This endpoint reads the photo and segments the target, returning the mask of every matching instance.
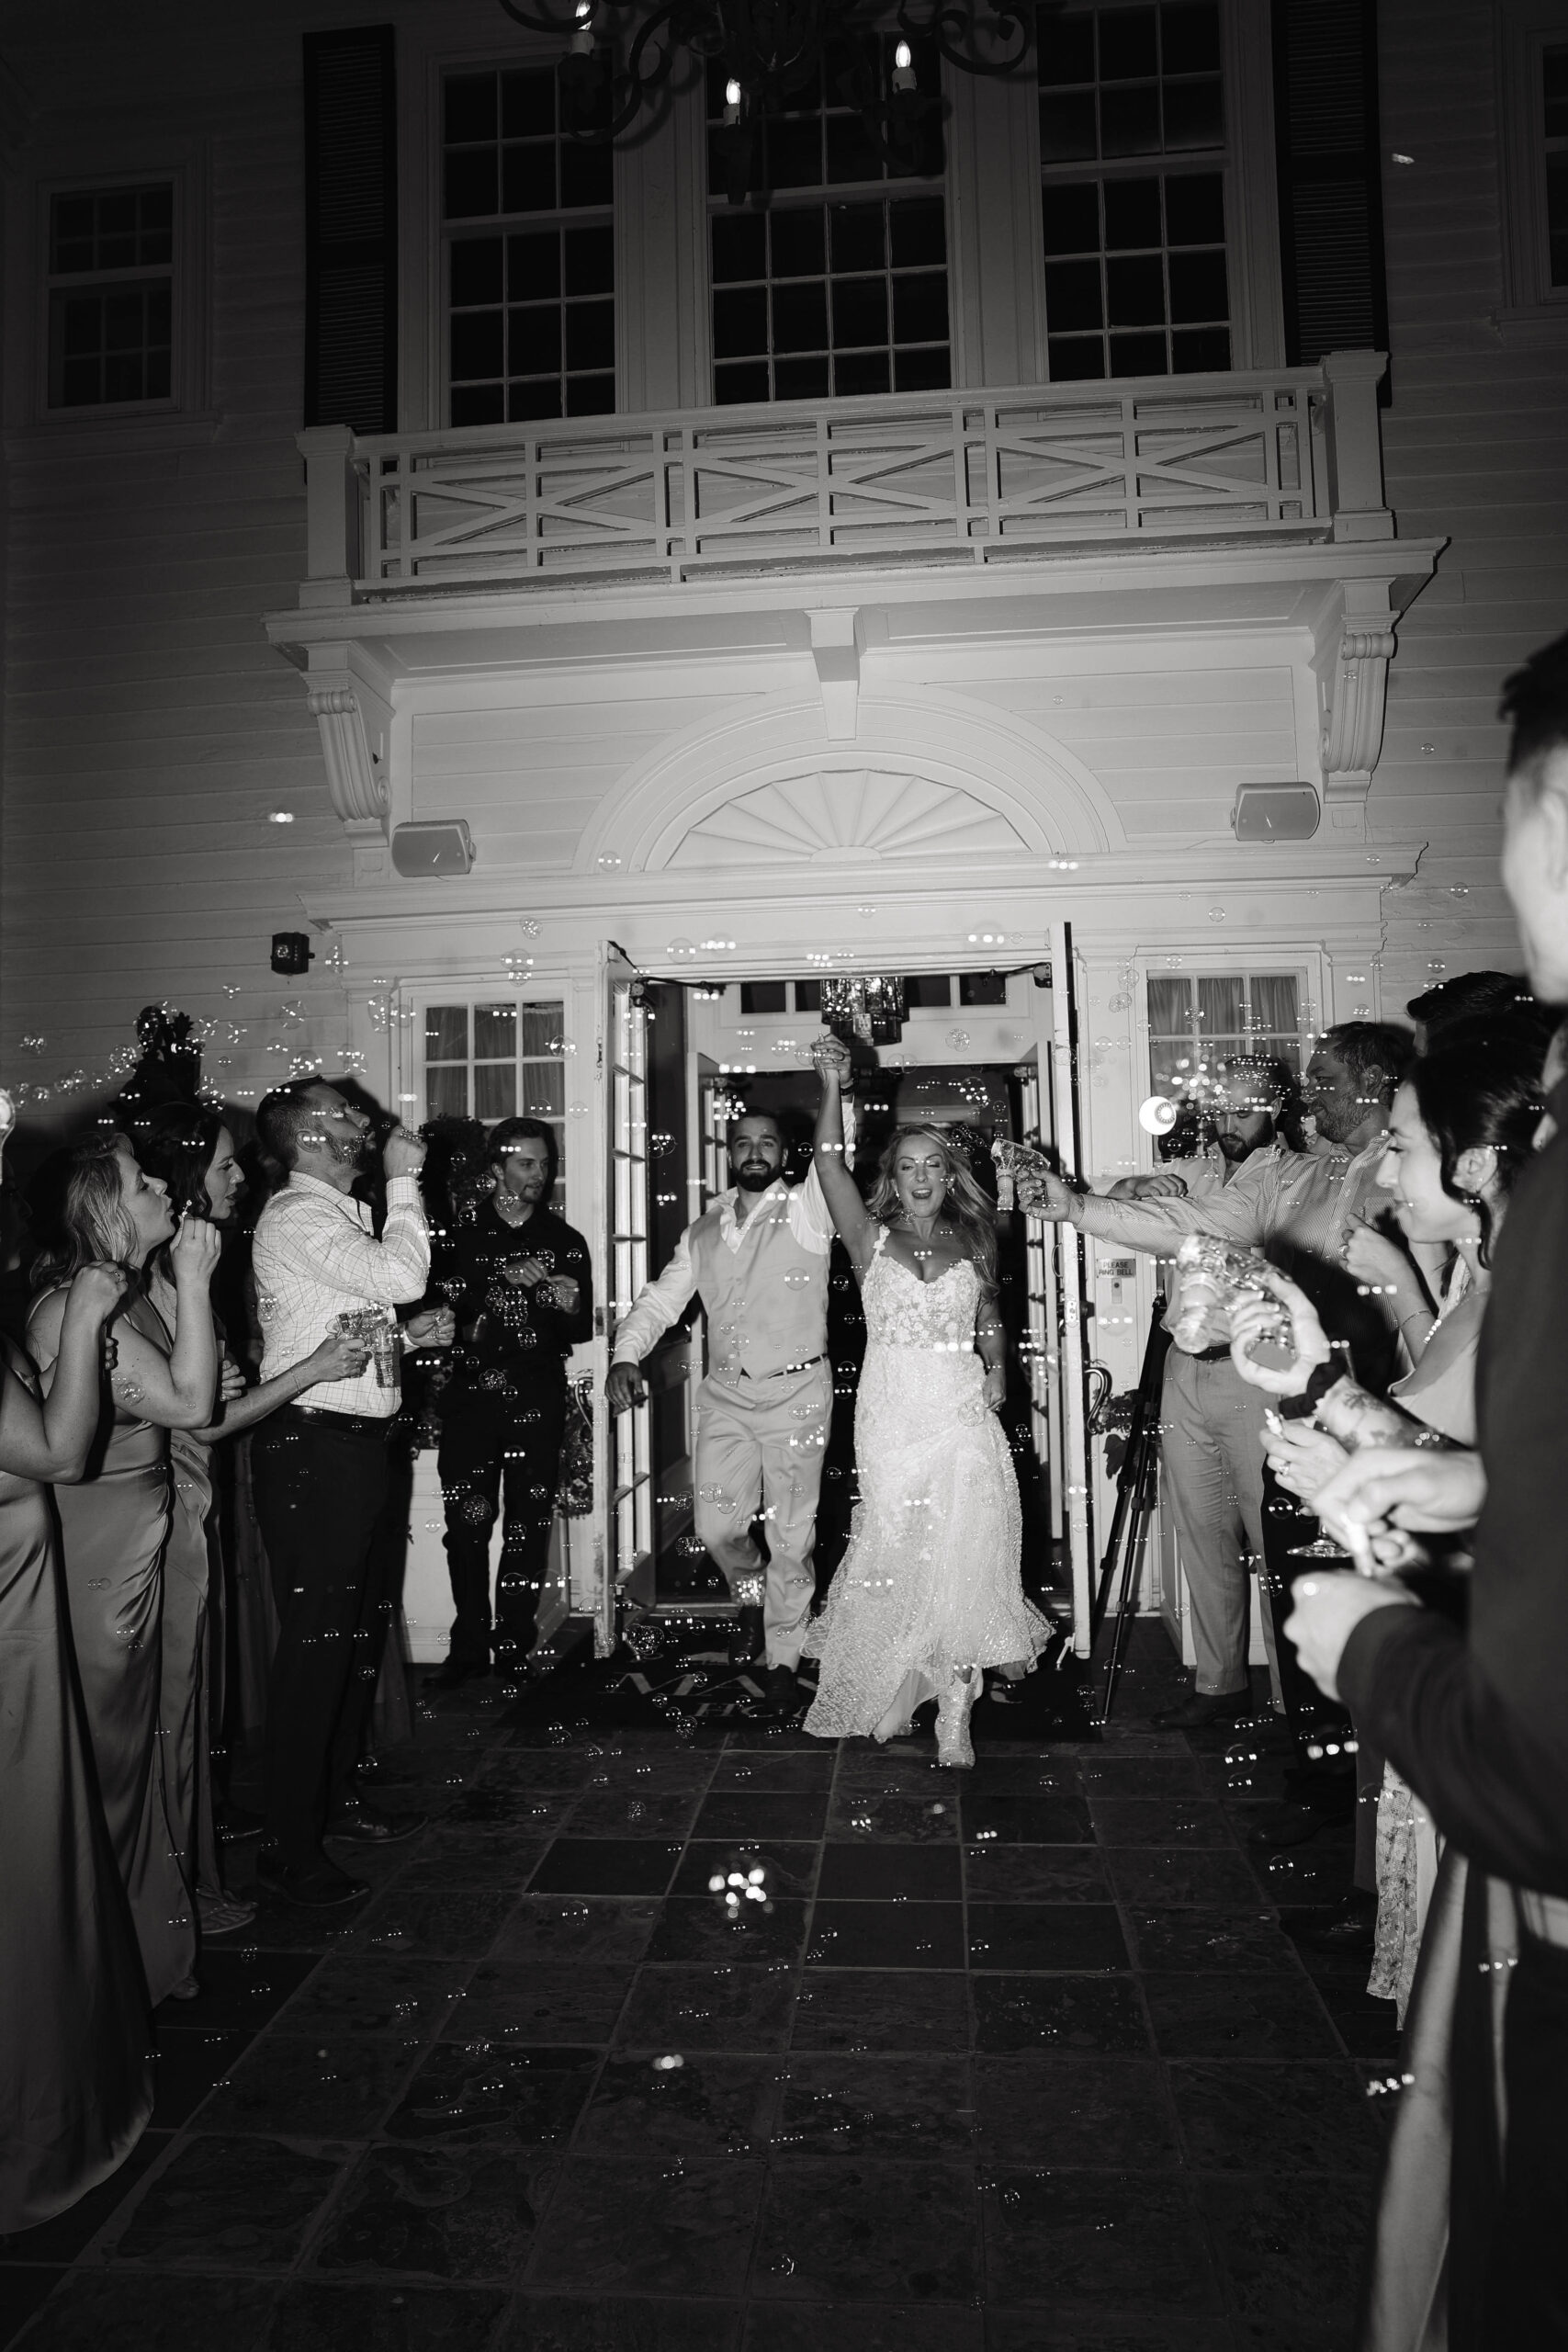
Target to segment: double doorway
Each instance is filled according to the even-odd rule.
[[[642,1283],[665,1264],[684,1226],[728,1185],[727,1127],[743,1110],[768,1111],[781,1119],[790,1178],[805,1179],[818,1091],[808,1048],[828,1022],[847,1038],[856,1063],[857,1165],[871,1168],[897,1125],[931,1123],[953,1133],[986,1182],[993,1141],[1041,1139],[1071,1169],[1079,1166],[1077,1026],[1070,932],[1057,925],[1049,955],[1026,967],[900,973],[897,1018],[837,1018],[819,967],[748,978],[654,979],[617,957],[607,967],[606,1345]],[[1071,1615],[1076,1646],[1087,1645],[1092,1534],[1086,1419],[1084,1264],[1078,1234],[1003,1212],[998,1222],[1001,1306],[1012,1366],[1004,1417],[1023,1499],[1025,1582]],[[606,1558],[598,1595],[601,1647],[613,1641],[627,1611],[688,1618],[728,1613],[722,1580],[693,1532],[693,1404],[705,1370],[705,1337],[696,1304],[644,1361],[647,1403],[604,1423],[601,1452]],[[853,1397],[864,1338],[855,1283],[843,1250],[836,1246],[829,1272],[829,1344],[836,1397],[818,1517],[817,1564],[819,1592],[842,1556],[854,1500]]]

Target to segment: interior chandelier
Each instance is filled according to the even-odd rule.
[[[745,199],[759,121],[799,105],[826,69],[829,98],[858,111],[876,149],[908,170],[941,97],[918,86],[917,43],[967,74],[1004,78],[1018,73],[1032,52],[1039,0],[897,0],[890,27],[887,0],[569,0],[562,11],[499,0],[503,11],[522,28],[568,43],[559,70],[570,130],[581,139],[613,142],[657,108],[667,90],[685,88],[716,64],[723,71],[725,92],[723,127],[716,133],[731,202]],[[879,37],[897,26],[890,71],[881,70]]]

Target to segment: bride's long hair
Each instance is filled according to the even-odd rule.
[[[940,1127],[916,1123],[897,1127],[880,1156],[866,1204],[871,1216],[887,1222],[901,1219],[903,1212],[893,1172],[898,1152],[912,1137],[931,1137],[942,1152],[946,1190],[942,1214],[959,1227],[980,1278],[983,1292],[989,1297],[997,1292],[997,1238],[993,1206],[962,1156]]]

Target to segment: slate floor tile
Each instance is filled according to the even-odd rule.
[[[748,2315],[741,2352],[820,2352],[829,2345],[834,2352],[985,2352],[984,2317],[980,2311],[946,2304],[923,2307],[908,2305],[857,2306],[786,2303],[754,2303]]]
[[[948,1782],[942,1782],[943,1793],[932,1795],[898,1794],[895,1795],[863,1794],[836,1787],[829,1812],[828,1835],[830,1839],[875,1845],[890,1842],[945,1843],[958,1836],[961,1816],[957,1800]]]
[[[485,2146],[468,2151],[379,2146],[365,2154],[347,2181],[310,2258],[315,2271],[414,2274],[456,2283],[506,2283],[519,2273],[536,2235],[539,2215],[548,2201],[559,2161],[552,2154]]]
[[[490,1752],[481,1765],[474,1784],[475,1788],[508,1787],[540,1793],[579,1791],[586,1785],[597,1768],[596,1761],[577,1747],[551,1750],[507,1748]]]
[[[227,2078],[254,2038],[244,2030],[164,2030],[156,2032],[155,2101],[152,2120],[152,2129],[171,2132],[187,2123],[212,2093],[215,2086]]]
[[[788,2039],[795,1992],[794,1973],[755,1968],[665,1968],[642,1970],[622,2016],[616,2036],[619,2046],[659,2053],[682,2053],[694,2049],[755,2052],[784,2049]]]
[[[318,2041],[271,2030],[258,2039],[213,2096],[203,2120],[208,2129],[305,2139],[363,2139],[370,2136],[390,2109],[417,2063],[418,2042],[340,2032]]]
[[[266,2343],[276,2284],[252,2278],[79,2267],[65,2275],[42,2321],[28,2340],[42,2352],[208,2352],[217,2343],[227,2352],[260,2352]]]
[[[762,1883],[773,1895],[808,1896],[815,1889],[821,1849],[816,1843],[789,1843],[769,1839],[751,1843],[694,1840],[686,1846],[670,1891],[678,1897],[710,1893],[710,1878],[738,1870],[744,1873],[760,1867],[764,1874]]]
[[[1295,1951],[1270,1912],[1194,1906],[1159,1911],[1131,1909],[1125,1914],[1133,1934],[1135,1966],[1154,1971],[1209,1973],[1232,1968],[1241,1969],[1293,1968]]]
[[[660,1916],[661,1905],[657,1898],[542,1894],[525,1895],[501,1931],[490,1957],[494,1964],[583,1961],[605,1964],[634,1963],[644,1956]]]
[[[115,2262],[144,2264],[159,2269],[242,2267],[251,2270],[282,2270],[296,2259],[313,2219],[340,2179],[340,2162],[277,2141],[201,2133],[185,2139],[141,2198],[110,2250]]]
[[[762,2165],[745,2159],[669,2159],[657,2165],[575,2156],[566,2166],[530,2264],[528,2284],[536,2287],[591,2287],[615,2294],[735,2295],[745,2283],[763,2180]]]
[[[959,1903],[828,1902],[818,1899],[813,1909],[810,1938],[806,1955],[808,1966],[881,1969],[964,1967],[963,1911]]]
[[[254,2032],[268,2022],[311,1973],[317,1962],[310,1954],[253,1951],[247,1943],[243,1950],[209,1946],[201,1954],[198,1996],[191,2002],[166,2001],[155,2014],[154,2026],[202,2031],[234,2030]]]
[[[564,1805],[556,1818],[536,1825],[538,1834],[531,1838],[479,1838],[469,1833],[445,1835],[400,1866],[389,1884],[395,1894],[442,1893],[451,1890],[523,1889],[545,1851],[548,1838],[567,1816]]]
[[[530,1892],[640,1895],[657,1895],[665,1893],[681,1851],[680,1844],[656,1839],[580,1838],[558,1837],[532,1879]]]
[[[633,1969],[592,1963],[487,1963],[474,1972],[460,2008],[447,2024],[446,2039],[461,2041],[485,2036],[502,2043],[598,2046],[610,2041],[634,1976]]]
[[[1224,1810],[1218,1804],[1199,1799],[1095,1798],[1089,1802],[1096,1837],[1105,1846],[1235,1848],[1235,1841]]]
[[[976,2049],[984,2052],[1032,2050],[1140,2055],[1151,2047],[1142,2005],[1134,1981],[1126,1976],[976,1974],[970,1981],[976,2018]]]
[[[1307,2312],[1324,2333],[1348,2324],[1353,2315],[1372,2213],[1371,2193],[1364,2179],[1314,2178],[1308,2192],[1299,2177],[1215,2177],[1200,2180],[1199,2199],[1238,2310],[1245,2319],[1295,2324]]]
[[[962,1791],[963,1834],[967,1842],[1042,1845],[1085,1844],[1092,1839],[1089,1814],[1082,1799],[1074,1792],[1001,1791],[994,1792],[966,1786]]]
[[[575,1802],[565,1832],[574,1838],[589,1838],[685,1839],[704,1802],[702,1790],[645,1792],[634,1787],[612,1789],[589,1788]]]
[[[1309,1984],[1283,1971],[1269,1974],[1167,1975],[1145,1973],[1142,1981],[1157,2045],[1164,2058],[1330,2059],[1338,2054],[1334,2028]]]
[[[374,2283],[364,2279],[342,2285],[296,2278],[278,2296],[266,2352],[487,2352],[508,2301],[504,2290]]]
[[[752,2294],[759,2299],[836,2301],[967,2303],[979,2286],[977,2198],[968,2166],[877,2159],[873,2161],[824,2161],[774,2165],[770,2174],[753,2267]]]
[[[817,1891],[818,1899],[959,1901],[963,1889],[957,1845],[955,1844],[871,1846],[830,1842],[824,1847]]]
[[[741,2305],[670,2298],[642,2299],[609,2296],[558,2295],[535,2290],[515,2297],[495,2352],[739,2352],[742,2321]]]
[[[752,1752],[721,1757],[709,1784],[714,1793],[815,1793],[827,1792],[833,1783],[836,1759],[832,1747],[810,1753],[796,1752],[782,1753]]]
[[[1100,1755],[1080,1758],[1078,1767],[1083,1792],[1092,1801],[1122,1799],[1169,1800],[1200,1793],[1201,1784],[1197,1764],[1190,1754],[1173,1751],[1161,1756],[1132,1758],[1102,1751]]]
[[[1064,2306],[1154,2313],[1217,2312],[1222,2308],[1220,2286],[1210,2263],[1189,2188],[1174,2175],[997,2167],[987,2175],[983,2205],[987,2283],[1000,2304],[1044,2303],[1059,2312]]]
[[[424,1955],[384,1956],[356,1952],[331,1957],[317,1966],[279,2019],[284,2031],[293,2034],[349,2033],[430,2040],[451,2012],[473,1971],[473,1962]]]
[[[806,1938],[807,1905],[799,1900],[781,1897],[752,1901],[744,1889],[726,1889],[738,1898],[733,1905],[713,1891],[699,1896],[669,1898],[645,1958],[650,1963],[760,1965],[796,1962]]]
[[[964,1980],[960,1973],[940,1973],[913,1970],[851,1971],[825,1967],[807,1970],[800,1985],[791,2049],[845,2052],[963,2052],[969,2046],[970,2030]]]
[[[565,2147],[585,2106],[603,2061],[600,2050],[567,2046],[502,2047],[479,2040],[468,2044],[441,2043],[428,2054],[380,2132],[384,2139],[430,2147]]]
[[[489,1950],[521,1894],[521,1884],[502,1891],[464,1889],[423,1893],[391,1889],[377,1897],[361,1917],[351,1941],[354,1949],[374,1954],[422,1954],[433,1957],[481,1958]]]
[[[775,2163],[839,2155],[869,2161],[877,2157],[962,2160],[970,2153],[975,2132],[967,2062],[963,2057],[865,2056],[795,2052],[787,2067],[773,2145]]]
[[[1151,2170],[1177,2165],[1179,2152],[1161,2067],[1153,2060],[1129,2057],[1014,2055],[977,2057],[975,2068],[975,2098],[981,2149],[993,2162],[1044,2164],[1059,2168],[1124,2167]]]
[[[70,2264],[132,2198],[141,2180],[175,2144],[171,2133],[148,2129],[116,2171],[72,2206],[48,2221],[28,2229],[0,2234],[0,2278],[7,2265],[50,2266]]]
[[[1010,1972],[1043,1970],[1087,1971],[1127,1968],[1128,1955],[1116,1910],[1111,1905],[977,1902],[971,1898],[967,1907],[970,1965],[975,1970]]]
[[[928,1743],[908,1749],[845,1747],[840,1753],[835,1785],[838,1792],[859,1794],[919,1796],[953,1787],[952,1773],[936,1763],[933,1747]]]
[[[991,2303],[986,2311],[986,2352],[1233,2352],[1234,2335],[1226,2324],[1213,2317],[1183,2320],[1168,2315],[1093,2312],[1082,2318],[1058,2317],[1042,2311],[1009,2310]],[[1337,2345],[1320,2343],[1316,2352],[1342,2352]],[[1284,2352],[1283,2346],[1258,2347],[1258,2352]]]
[[[1258,1882],[1241,1853],[1205,1849],[1117,1848],[1110,1849],[1109,1866],[1116,1894],[1122,1902],[1141,1905],[1196,1905],[1253,1907]]]
[[[1201,2172],[1285,2173],[1298,2171],[1367,2175],[1375,2170],[1382,2154],[1381,2135],[1359,2079],[1349,2064],[1269,2064],[1235,2060],[1182,2061],[1168,2068],[1172,2090],[1191,2163]]]
[[[17,2262],[0,2262],[0,2345],[8,2345],[56,2290],[68,2290],[73,2275],[61,2265],[35,2265]],[[101,2311],[94,2311],[88,2333],[77,2332],[73,2341],[73,2352],[80,2346],[84,2352],[101,2352],[103,2331]],[[53,2325],[52,2307],[49,2327]]]
[[[710,1792],[704,1801],[692,1835],[703,1840],[816,1839],[821,1836],[827,1816],[828,1792],[820,1790],[776,1792],[728,1790]]]
[[[579,2127],[573,2154],[626,2158],[630,2152],[642,2150],[690,2159],[765,2153],[780,2095],[779,2062],[773,2056],[736,2056],[692,2051],[676,2068],[660,2064],[660,2055],[613,2055],[605,2065]]]
[[[969,1899],[1027,1903],[1110,1902],[1111,1893],[1103,1856],[1090,1846],[1037,1846],[998,1842],[969,1845],[964,1850],[964,1873]]]

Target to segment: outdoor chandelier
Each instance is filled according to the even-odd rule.
[[[910,170],[931,117],[942,105],[933,87],[921,88],[916,49],[973,74],[1007,78],[1020,71],[1032,52],[1039,0],[897,0],[890,25],[887,0],[568,0],[560,12],[500,0],[503,11],[521,27],[567,42],[559,71],[568,125],[576,137],[613,142],[658,107],[665,92],[688,88],[716,65],[724,77],[723,123],[715,133],[731,201],[745,200],[760,120],[810,102],[825,74],[827,98],[858,111],[874,147],[895,164]],[[882,35],[894,40],[890,65],[884,63]]]

